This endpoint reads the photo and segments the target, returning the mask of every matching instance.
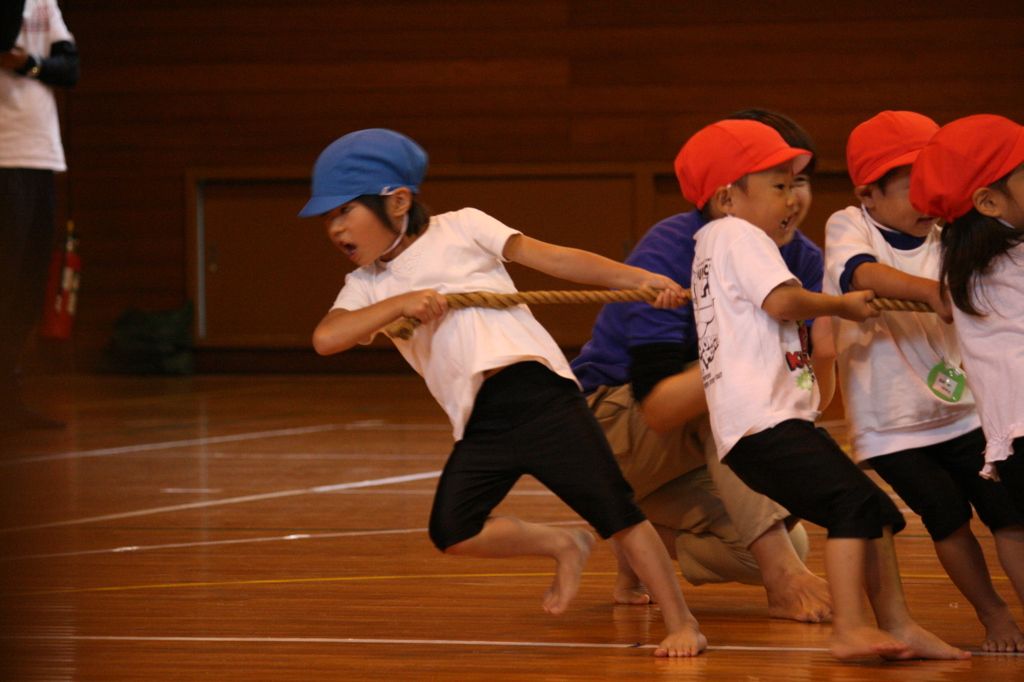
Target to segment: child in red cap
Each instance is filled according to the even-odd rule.
[[[696,326],[692,307],[659,309],[640,303],[618,303],[605,305],[594,324],[592,337],[571,364],[641,507],[660,533],[682,576],[692,584],[735,582],[764,586],[769,616],[814,622],[831,620],[831,598],[827,583],[804,565],[808,550],[806,528],[782,506],[749,488],[719,461],[711,433],[698,359]],[[709,221],[723,216],[696,209],[666,218],[647,231],[625,262],[671,277],[684,287],[690,287],[696,234]],[[823,251],[799,231],[798,225],[810,209],[813,160],[794,178],[795,216],[789,223],[791,240],[779,249],[785,263],[807,289],[820,292],[824,271]],[[787,116],[770,110],[750,109],[730,114],[729,119],[756,120],[777,130],[790,146],[813,151],[811,137]],[[834,376],[830,318],[811,327],[816,377],[823,386],[822,376]],[[621,560],[612,593],[619,603],[648,603],[641,582]]]
[[[894,504],[830,439],[815,429],[819,396],[808,354],[806,328],[799,321],[831,314],[859,321],[878,315],[869,303],[874,293],[863,291],[834,296],[803,290],[780,256],[778,245],[785,242],[795,209],[792,192],[793,176],[809,159],[809,152],[789,147],[776,131],[756,121],[724,121],[706,127],[685,144],[675,163],[684,196],[701,208],[709,201],[726,217],[706,224],[697,234],[692,283],[703,381],[719,458],[752,488],[779,502],[795,515],[827,528],[826,568],[833,599],[832,655],[845,660],[878,655],[889,658],[967,658],[970,654],[947,645],[912,621],[903,598],[891,533],[906,525]],[[865,589],[877,616],[877,628],[862,611],[862,596]]]
[[[944,568],[976,611],[986,630],[984,651],[1024,651],[1024,637],[1006,603],[994,589],[981,546],[971,530],[972,504],[995,538],[1000,560],[1020,596],[1024,600],[1024,515],[1017,511],[1003,485],[977,476],[984,463],[985,439],[971,392],[966,386],[951,311],[939,287],[940,232],[935,219],[914,208],[909,199],[911,164],[939,127],[931,118],[910,111],[885,111],[854,128],[847,145],[847,163],[860,203],[833,214],[826,225],[826,291],[832,294],[870,288],[881,297],[926,302],[940,314],[889,312],[860,323],[836,319],[834,324],[841,385],[854,460],[869,464],[922,519]]]
[[[299,215],[322,217],[329,239],[359,267],[348,275],[333,307],[316,328],[312,342],[320,354],[338,353],[368,340],[397,318],[414,317],[424,323],[410,340],[393,339],[401,353],[424,379],[452,422],[456,443],[438,483],[428,531],[437,548],[448,554],[479,557],[548,556],[556,560],[554,581],[543,597],[546,612],[562,614],[577,591],[581,572],[594,541],[590,531],[558,528],[491,514],[522,474],[533,475],[594,526],[603,539],[614,538],[659,603],[668,633],[654,653],[659,656],[693,656],[703,651],[707,643],[683,597],[668,554],[657,533],[636,504],[599,424],[589,409],[564,355],[524,305],[498,310],[479,308],[448,310],[444,294],[478,290],[512,294],[516,289],[503,264],[511,260],[558,277],[600,286],[661,289],[655,305],[677,306],[684,302],[682,288],[670,279],[590,253],[536,241],[471,207],[432,217],[414,198],[427,167],[427,154],[410,138],[383,128],[350,133],[325,148],[314,167],[311,198]]]
[[[1019,510],[1024,514],[1024,127],[1002,116],[974,115],[949,123],[936,133],[915,161],[912,173],[910,199],[918,209],[949,221],[942,232],[941,280],[949,290],[968,386],[973,391],[987,441],[983,476],[1001,478]]]

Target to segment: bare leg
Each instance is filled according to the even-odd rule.
[[[935,542],[936,553],[945,570],[960,591],[974,607],[979,619],[986,628],[986,639],[982,646],[983,651],[1004,652],[1024,651],[1024,636],[1018,627],[1008,606],[994,588],[982,548],[967,523],[945,539]],[[1019,571],[1024,572],[1024,567],[1013,566]],[[1024,557],[1015,557],[1019,561]]]
[[[718,461],[716,453],[709,447],[705,459],[710,473],[730,518],[743,535],[745,527],[750,533],[761,532],[747,545],[747,549],[756,561],[768,599],[769,613],[772,617],[819,623],[831,617],[832,609],[827,583],[808,570],[795,550],[784,523],[781,519],[764,530],[750,527],[750,522],[767,518],[778,518],[779,507],[768,499],[754,492],[726,465]]]
[[[832,603],[828,583],[809,571],[798,555],[783,522],[779,520],[749,546],[749,550],[756,560],[761,571],[768,600],[769,616],[776,618],[782,618],[808,622],[822,622],[832,618]]]
[[[868,593],[879,627],[903,645],[903,651],[881,654],[887,658],[906,659],[916,658],[960,660],[970,658],[971,654],[951,646],[918,625],[910,616],[903,591],[890,527],[886,527],[882,537],[869,542],[866,560],[866,572]]]
[[[1024,606],[1024,526],[1011,526],[997,530],[993,533],[1000,562],[1016,593],[1020,603]],[[1024,651],[1019,637],[1016,641],[1016,652]],[[1008,648],[1004,651],[1014,651]]]
[[[649,521],[645,521],[618,532],[613,537],[636,574],[660,606],[668,634],[655,652],[655,656],[696,656],[706,648],[707,642],[682,595],[671,560],[661,540]]]
[[[488,519],[479,534],[446,549],[447,554],[487,558],[498,558],[516,556],[549,556],[556,560],[556,573],[554,581],[545,593],[543,602],[545,611],[553,615],[562,614],[578,591],[581,573],[594,542],[593,534],[583,530],[568,530],[526,522],[515,518],[494,516]]]
[[[867,540],[854,538],[829,538],[826,543],[825,553],[826,569],[833,599],[833,635],[830,644],[830,653],[841,661],[878,656],[899,656],[907,651],[907,646],[876,627],[867,616],[863,607],[863,597]]]
[[[608,542],[616,557],[618,570],[613,591],[613,598],[616,604],[645,605],[653,602],[651,595],[631,566],[621,547],[613,537]],[[671,559],[676,561],[676,550],[675,539],[680,532],[652,522]]]

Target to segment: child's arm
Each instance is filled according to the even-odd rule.
[[[660,434],[668,433],[707,411],[708,407],[699,366],[695,365],[683,371],[661,380],[641,402],[642,414],[648,427]]]
[[[616,289],[632,289],[653,288],[662,290],[652,305],[661,308],[679,307],[686,302],[684,291],[680,285],[670,278],[618,262],[587,251],[547,243],[519,234],[510,237],[504,247],[503,256],[507,259],[556,277],[570,281]]]
[[[871,289],[878,297],[916,301],[929,304],[944,322],[952,323],[952,313],[948,299],[941,295],[938,281],[909,274],[887,265],[875,262],[865,262],[855,268],[851,282],[852,286],[857,289]]]
[[[831,317],[822,317],[815,320],[810,332],[812,341],[811,348],[811,362],[819,389],[820,397],[819,410],[824,411],[830,403],[834,395],[836,383],[835,378],[836,353],[833,332],[832,321]]]
[[[369,342],[373,334],[392,322],[403,317],[415,318],[425,323],[442,316],[447,309],[447,302],[444,296],[431,289],[414,291],[388,298],[372,305],[353,311],[342,309],[331,310],[316,327],[313,336],[313,346],[320,355],[328,355],[346,350],[361,342]]]
[[[876,297],[872,290],[855,291],[839,296],[815,293],[791,283],[783,283],[773,289],[763,301],[761,308],[772,317],[779,320],[803,320],[832,315],[859,322],[872,317],[877,317],[880,313],[868,304]]]

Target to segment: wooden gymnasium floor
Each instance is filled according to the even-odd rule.
[[[612,606],[609,597],[614,569],[611,553],[599,543],[586,568],[581,593],[565,615],[544,615],[539,604],[553,567],[546,559],[475,560],[444,557],[433,549],[424,530],[433,488],[451,444],[448,423],[415,376],[207,376],[169,379],[94,377],[36,379],[29,385],[32,402],[69,421],[66,432],[3,436],[0,583],[4,680],[591,680],[604,678],[767,681],[830,680],[950,680],[1019,681],[1024,679],[1024,655],[976,655],[971,661],[839,664],[825,652],[830,627],[768,619],[761,588],[733,585],[682,588],[711,645],[706,654],[691,660],[653,659],[651,647],[664,632],[655,607]],[[972,610],[944,576],[919,521],[914,519],[896,541],[909,603],[919,621],[955,645],[977,650],[983,634]],[[499,510],[543,523],[577,524],[574,514],[532,480],[523,480]],[[823,534],[812,526],[811,570],[821,573]],[[1022,612],[998,566],[995,583],[1020,619]],[[997,567],[990,535],[978,529],[992,565]]]

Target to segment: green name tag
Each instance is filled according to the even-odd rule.
[[[962,371],[954,367],[949,366],[946,362],[941,362],[932,368],[928,376],[927,381],[930,389],[939,398],[948,402],[958,402],[962,397],[965,385],[965,377]]]

